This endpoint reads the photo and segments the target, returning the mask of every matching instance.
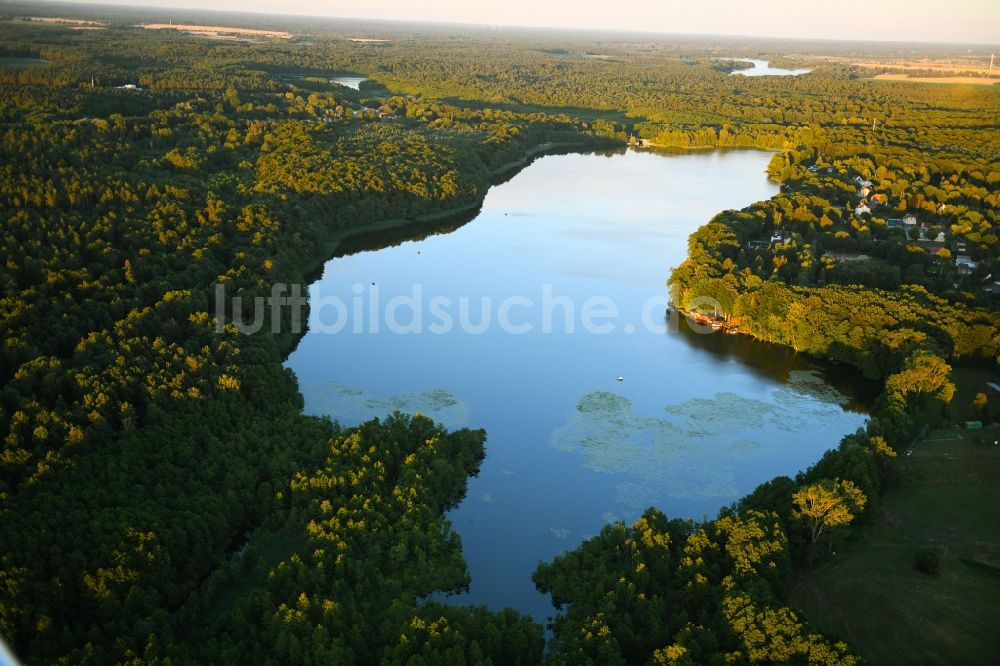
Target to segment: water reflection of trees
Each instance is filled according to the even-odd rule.
[[[794,371],[816,374],[826,383],[849,399],[844,408],[851,411],[866,413],[880,390],[877,382],[866,379],[853,368],[810,358],[788,347],[766,343],[744,335],[726,335],[721,333],[703,334],[693,330],[682,320],[679,326],[672,327],[667,334],[681,339],[690,347],[709,354],[720,362],[737,361],[755,376],[787,384]]]

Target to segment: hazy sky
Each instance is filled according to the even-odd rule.
[[[846,39],[889,40],[1000,44],[1000,0],[591,0],[495,0],[475,2],[455,0],[215,0],[208,2],[193,0],[101,0],[109,4],[199,8],[324,16],[485,23],[512,25],[642,30],[659,32]]]

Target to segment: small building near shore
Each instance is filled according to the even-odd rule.
[[[972,260],[968,255],[961,254],[956,256],[955,262],[959,275],[972,275],[978,267],[978,263]]]

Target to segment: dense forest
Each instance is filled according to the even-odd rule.
[[[502,37],[370,24],[287,22],[293,39],[214,39],[134,25],[164,18],[125,10],[7,5],[0,10],[0,212],[3,216],[0,501],[0,634],[26,663],[826,663],[857,663],[848,645],[818,632],[785,603],[793,572],[826,557],[832,543],[877,513],[880,492],[894,482],[893,459],[950,401],[949,363],[997,364],[1000,345],[993,277],[1000,274],[997,214],[1000,94],[989,88],[934,87],[862,80],[850,65],[818,61],[808,77],[730,77],[717,44],[613,41],[526,32]],[[689,259],[672,273],[670,291],[678,307],[711,295],[742,332],[854,366],[886,387],[868,424],[794,479],[779,477],[703,524],[669,518],[653,507],[632,525],[617,524],[537,570],[533,581],[557,608],[548,643],[540,624],[521,614],[430,602],[431,593],[460,591],[470,584],[459,539],[443,513],[461,500],[485,453],[483,431],[446,432],[424,417],[397,415],[353,429],[304,415],[295,377],[281,365],[296,336],[269,332],[246,335],[215,317],[215,284],[250,303],[276,283],[304,283],[345,235],[384,221],[476,206],[493,180],[547,149],[622,146],[637,140],[672,148],[755,147],[776,150],[770,169],[783,192],[740,211],[723,211],[691,238]],[[46,14],[101,21],[100,30],[27,19]],[[781,45],[732,43],[724,52],[749,57]],[[356,91],[329,80],[349,72],[369,77]],[[271,29],[261,18],[225,17],[227,24]]]

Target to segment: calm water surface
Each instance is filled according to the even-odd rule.
[[[672,331],[664,322],[665,277],[685,256],[688,235],[722,209],[740,207],[775,194],[778,187],[766,179],[767,152],[737,151],[667,156],[643,152],[542,157],[506,183],[491,189],[476,219],[452,232],[331,260],[309,293],[316,320],[286,364],[298,375],[308,411],[352,424],[397,410],[423,412],[450,427],[486,428],[487,459],[451,518],[461,537],[472,577],[471,591],[457,600],[520,609],[542,620],[553,612],[548,599],[535,591],[529,577],[538,563],[575,546],[610,521],[635,519],[650,504],[672,516],[705,518],[773,476],[802,470],[864,421],[862,411],[850,398],[852,377],[840,378],[791,353],[738,336],[696,335],[683,325]],[[610,332],[585,331],[581,319],[587,300],[615,306],[619,315],[598,320]],[[392,332],[384,315],[373,333],[371,313],[385,313],[395,298],[392,320],[412,333]],[[498,320],[504,302],[508,323],[522,332],[504,331]],[[466,301],[467,326],[482,332],[462,331],[462,299]],[[451,333],[436,334],[448,315],[453,321]],[[323,298],[344,303],[343,309],[320,305]]]
[[[769,66],[769,62],[762,60],[746,59],[745,61],[753,64],[753,68],[738,70],[731,72],[732,75],[755,76],[767,76],[771,75],[778,76],[796,76],[809,73],[812,70],[806,68],[798,69],[792,69],[774,68]]]
[[[367,79],[364,77],[335,77],[330,79],[331,83],[335,83],[352,89],[359,90],[360,84]]]

